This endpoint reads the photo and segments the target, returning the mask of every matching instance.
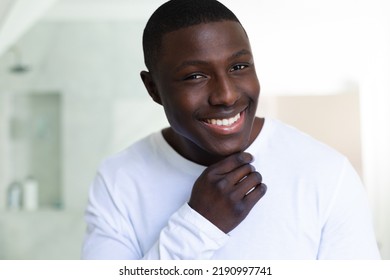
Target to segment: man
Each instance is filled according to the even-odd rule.
[[[83,258],[114,259],[374,259],[379,258],[364,189],[357,175],[345,157],[293,128],[271,119],[260,119],[255,116],[260,90],[249,40],[244,29],[234,14],[219,2],[212,0],[172,0],[159,7],[148,21],[143,34],[144,58],[148,71],[141,71],[141,77],[152,99],[163,106],[170,126],[141,140],[122,152],[106,160],[102,165],[92,186],[86,216],[88,228],[83,250]]]

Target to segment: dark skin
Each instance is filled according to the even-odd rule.
[[[154,101],[163,106],[169,122],[171,126],[163,130],[163,136],[172,147],[185,158],[202,165],[208,166],[195,182],[189,202],[191,207],[227,234],[239,224],[266,192],[266,187],[262,182],[262,177],[251,164],[253,158],[249,153],[243,152],[255,139],[261,131],[264,120],[255,116],[260,89],[255,69],[249,41],[243,28],[239,23],[232,21],[223,22],[205,23],[185,28],[166,34],[163,38],[161,53],[151,72],[141,71],[141,77],[150,95]]]

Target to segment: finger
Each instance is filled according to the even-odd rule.
[[[256,188],[257,186],[261,185],[262,181],[262,177],[260,173],[258,172],[253,172],[249,174],[248,173],[247,177],[240,181],[235,187],[234,193],[233,196],[237,199],[241,199],[243,198]]]
[[[246,195],[245,195],[243,199],[245,203],[250,209],[264,196],[267,191],[267,186],[263,183],[261,183],[261,184],[257,186]]]
[[[229,173],[223,175],[227,181],[231,182],[232,187],[235,187],[235,185],[240,183],[243,180],[250,174],[255,171],[255,167],[253,165],[249,164],[244,164],[235,169]]]
[[[208,168],[210,168],[218,175],[222,175],[226,174],[243,165],[251,163],[253,161],[253,157],[251,154],[244,152],[240,152],[242,153],[237,153],[232,155],[213,165]]]

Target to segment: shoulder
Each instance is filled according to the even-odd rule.
[[[151,162],[155,161],[157,151],[156,150],[161,137],[160,136],[161,132],[155,132],[135,142],[126,148],[121,151],[110,156],[104,159],[100,164],[98,169],[100,173],[107,175],[113,175],[125,170],[127,174],[140,172],[142,170]]]
[[[345,161],[345,156],[335,149],[306,133],[291,125],[287,124],[275,119],[268,120],[268,125],[271,126],[271,134],[269,132],[271,145],[278,147],[296,156],[315,157],[326,158],[330,160],[338,160]]]
[[[263,152],[271,158],[273,163],[278,166],[299,174],[310,174],[314,177],[322,177],[328,175],[334,179],[340,175],[346,164],[350,164],[348,159],[341,153],[328,145],[316,139],[304,132],[292,126],[275,119],[267,120],[267,133],[264,134],[266,144]]]

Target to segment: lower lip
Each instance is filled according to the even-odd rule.
[[[236,122],[229,126],[220,126],[211,124],[206,122],[202,122],[207,128],[212,130],[213,132],[218,134],[227,135],[236,133],[240,131],[244,123],[245,117],[245,111],[244,111],[240,113],[240,117]]]

